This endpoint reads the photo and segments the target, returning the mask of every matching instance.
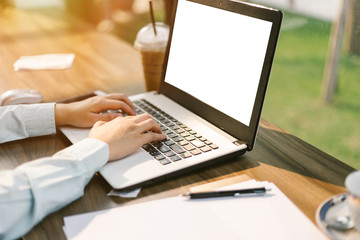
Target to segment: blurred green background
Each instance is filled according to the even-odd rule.
[[[360,57],[347,55],[343,50],[339,66],[338,86],[333,103],[325,105],[321,98],[322,83],[324,67],[328,50],[328,45],[331,28],[331,23],[286,12],[275,58],[263,112],[263,117],[291,133],[355,168],[360,169],[360,70]],[[293,28],[292,22],[303,22]]]

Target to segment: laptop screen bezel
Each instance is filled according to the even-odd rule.
[[[201,4],[260,19],[267,21],[272,22],[272,26],[259,83],[259,86],[256,95],[252,114],[249,127],[216,109],[200,101],[194,97],[166,82],[165,81],[167,63],[171,42],[173,30],[173,24],[170,28],[169,43],[166,53],[162,77],[159,93],[168,97],[221,129],[247,145],[248,151],[252,150],[254,146],[264,100],[274,56],[282,19],[282,12],[278,10],[264,7],[244,2],[228,0],[185,0]],[[173,15],[172,23],[176,21],[177,0],[176,0]],[[237,105],[234,101],[234,107]]]

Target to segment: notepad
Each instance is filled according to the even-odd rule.
[[[181,196],[168,198],[114,208],[112,209],[71,216],[64,218],[64,232],[68,239],[189,239],[302,239],[327,239],[319,229],[283,194],[273,183],[252,180],[232,185],[221,189],[235,189],[239,188],[263,186],[271,188],[271,192],[263,196],[251,197],[233,197],[190,200]]]

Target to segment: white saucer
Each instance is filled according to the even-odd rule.
[[[339,216],[349,216],[349,211],[347,207],[346,200],[347,194],[341,194],[332,197],[320,204],[317,210],[316,215],[316,222],[320,229],[326,233],[331,239],[342,240],[344,239],[349,240],[360,240],[360,232],[354,228],[345,231],[341,231],[329,226],[328,222],[329,220]]]

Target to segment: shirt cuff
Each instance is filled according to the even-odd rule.
[[[85,164],[87,168],[87,172],[91,175],[98,171],[106,164],[109,159],[109,149],[108,144],[102,141],[92,138],[86,138],[63,150],[54,155],[55,158],[60,156],[67,155],[72,156],[72,159],[77,159]]]
[[[26,120],[26,130],[29,136],[29,137],[45,135],[48,135],[56,133],[55,116],[55,103],[43,103],[41,104],[32,104],[27,106],[31,109],[28,109],[30,110],[25,112],[26,116],[25,118]]]

